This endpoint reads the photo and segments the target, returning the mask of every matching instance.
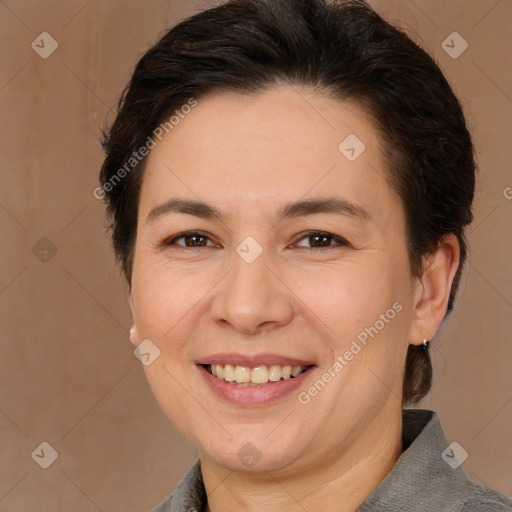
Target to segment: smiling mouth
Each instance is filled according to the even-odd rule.
[[[203,365],[206,370],[213,376],[220,380],[231,383],[235,385],[248,386],[260,386],[274,383],[282,380],[286,380],[297,377],[306,371],[311,366],[286,366],[274,365],[268,366],[262,365],[254,367],[212,364],[210,365]]]

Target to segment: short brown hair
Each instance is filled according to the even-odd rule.
[[[434,253],[442,236],[453,232],[460,243],[460,263],[451,289],[448,311],[452,308],[467,250],[463,229],[472,221],[471,208],[475,185],[475,166],[473,146],[460,103],[434,60],[404,33],[387,22],[362,0],[330,2],[326,0],[231,0],[224,4],[197,14],[170,29],[140,60],[120,101],[118,115],[110,129],[104,132],[102,141],[106,154],[100,177],[111,220],[113,246],[128,281],[131,277],[139,198],[145,158],[113,186],[105,187],[135,151],[143,145],[156,127],[188,100],[216,90],[232,90],[242,94],[264,90],[281,83],[304,86],[339,99],[352,101],[370,113],[380,131],[389,169],[389,183],[398,193],[405,207],[411,273],[419,277],[423,270],[423,257]],[[429,353],[410,344],[407,355],[403,391],[403,403],[414,403],[427,394],[431,386],[432,371]]]

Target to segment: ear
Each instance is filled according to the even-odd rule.
[[[138,346],[139,342],[139,339],[136,326],[134,320],[134,322],[129,332],[130,336],[130,340],[131,342],[134,346]],[[132,314],[133,319],[134,317],[134,313],[133,298],[132,291],[131,287],[129,287],[128,294],[128,300]]]
[[[409,344],[419,345],[425,340],[431,340],[437,332],[446,313],[453,280],[459,265],[460,249],[457,237],[452,234],[444,236],[439,242],[438,248],[434,254],[425,258],[423,262],[424,266],[422,275],[415,280],[414,287],[413,317],[409,339]]]

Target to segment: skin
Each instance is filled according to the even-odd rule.
[[[289,511],[300,506],[311,512],[329,509],[352,512],[360,506],[393,467],[401,452],[402,385],[407,347],[434,336],[444,316],[452,281],[460,258],[456,237],[443,238],[436,253],[425,261],[425,271],[419,279],[410,274],[402,202],[386,181],[387,169],[378,134],[372,120],[355,105],[302,89],[284,85],[257,94],[215,93],[199,99],[197,107],[154,147],[148,158],[140,199],[132,281],[129,298],[134,320],[131,338],[135,345],[148,337],[159,347],[161,354],[144,372],[164,413],[199,450],[210,511]],[[403,309],[306,405],[300,403],[295,392],[271,405],[252,407],[234,405],[214,395],[199,374],[195,362],[217,352],[250,354],[273,353],[314,361],[317,368],[310,373],[299,391],[307,390],[350,346],[353,340],[398,301]],[[280,220],[276,213],[283,204],[299,200],[331,198],[337,196],[366,209],[369,219],[347,214],[321,213]],[[170,198],[202,200],[220,209],[223,219],[206,219],[183,213],[167,213],[148,221],[149,212]],[[166,246],[160,243],[188,229],[207,232],[206,246],[186,247],[184,238]],[[349,161],[337,147],[350,134],[356,134],[367,148],[355,161]],[[236,247],[249,235],[264,249],[261,255],[250,265],[236,253]],[[236,455],[249,441],[258,448],[262,458],[249,469]],[[315,250],[307,231],[328,232],[349,242],[339,246],[334,238],[324,239]]]

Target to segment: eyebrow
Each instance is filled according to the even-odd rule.
[[[171,213],[181,213],[193,215],[202,218],[215,218],[222,219],[222,216],[219,210],[205,202],[196,200],[176,199],[172,199],[152,209],[149,213],[147,219],[147,223],[151,222],[164,215]]]
[[[278,215],[279,220],[316,214],[335,214],[349,216],[359,218],[362,220],[369,220],[371,215],[361,206],[342,198],[333,197],[322,199],[313,199],[294,202],[285,205],[279,210]]]
[[[286,204],[279,209],[277,216],[280,221],[289,218],[293,218],[324,213],[342,215],[358,218],[362,220],[369,220],[371,215],[361,206],[348,201],[342,198],[334,197],[326,198],[303,200]],[[223,216],[217,208],[203,201],[174,198],[153,208],[149,213],[147,219],[147,223],[152,222],[162,216],[172,213],[178,213],[187,214],[206,219],[215,219],[222,220]]]

